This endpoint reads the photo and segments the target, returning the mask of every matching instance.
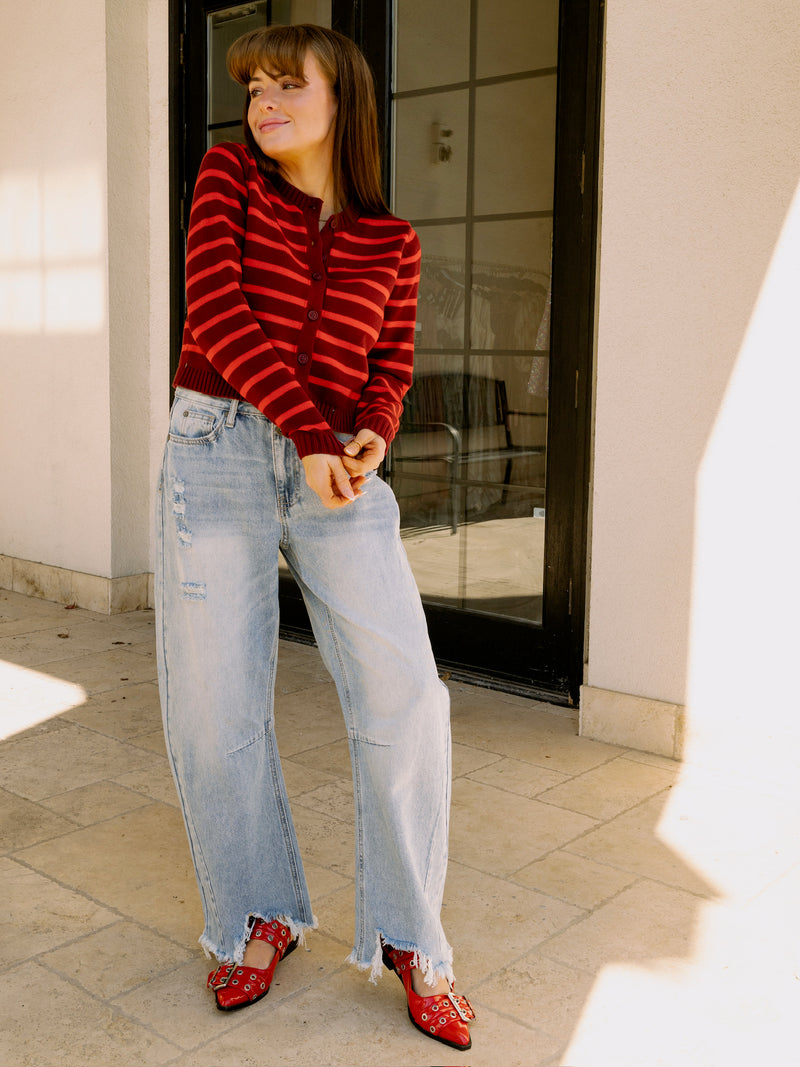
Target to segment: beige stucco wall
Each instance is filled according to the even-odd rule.
[[[762,479],[796,449],[790,433],[780,438],[782,407],[799,352],[794,310],[784,304],[777,345],[754,341],[750,335],[800,175],[800,91],[796,0],[774,0],[766,5],[681,2],[664,6],[614,0],[607,7],[592,540],[587,682],[590,686],[683,705],[689,698],[691,663],[697,661],[699,633],[712,631],[732,670],[744,636],[765,623],[756,616],[758,577],[751,566],[767,547],[765,523],[782,519],[792,482],[776,486],[777,497],[763,498]],[[729,595],[709,595],[713,570],[724,557]],[[750,367],[750,397],[737,408],[734,383]],[[710,501],[726,510],[707,522]]]
[[[81,0],[65,6],[37,0],[24,5],[0,3],[7,31],[0,38],[0,141],[4,146],[0,167],[0,370],[4,416],[0,423],[0,499],[0,552],[7,556],[108,579],[151,571],[150,501],[168,394],[167,0],[132,5],[120,0]]]
[[[800,183],[800,20],[795,0],[774,0],[768,5],[695,4],[643,5],[633,0],[612,0],[607,9],[592,538],[591,542],[588,657],[581,715],[584,734],[715,767],[726,781],[756,777],[769,785],[794,779],[800,756],[800,723],[793,675],[800,633],[796,608],[800,591],[800,563],[796,547],[800,502],[797,473],[797,398],[800,391]]]

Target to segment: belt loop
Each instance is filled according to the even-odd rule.
[[[238,398],[233,398],[231,402],[226,422],[226,426],[231,429],[235,424],[238,406],[239,402]]]

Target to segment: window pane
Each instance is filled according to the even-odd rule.
[[[465,329],[465,253],[466,225],[448,225],[444,226],[420,226],[418,232],[422,249],[422,260],[417,320],[416,349],[447,348],[463,348]]]
[[[557,63],[558,29],[558,0],[478,0],[477,78],[483,78],[545,68],[554,68]]]
[[[395,102],[395,163],[394,212],[400,216],[411,220],[418,219],[464,216],[466,212],[467,161],[468,94],[466,90],[404,99]],[[437,161],[438,145],[443,143],[451,149],[450,159]],[[450,136],[445,136],[446,129],[452,131]]]
[[[463,556],[463,606],[470,610],[541,623],[544,564],[544,545],[545,521],[543,509],[535,514],[529,504],[529,498],[517,490],[509,489],[505,493],[505,502],[501,512],[496,507],[494,515],[470,516],[470,524],[461,531],[465,541]]]
[[[396,0],[396,31],[395,92],[400,92],[466,81],[469,76],[469,40],[470,0],[437,0],[436,4],[428,0]]]
[[[556,90],[556,76],[551,75],[479,87],[476,93],[475,214],[489,214],[552,210],[554,168]]]
[[[545,350],[549,348],[549,321],[544,321],[550,286],[550,256],[552,218],[526,219],[474,224],[471,327],[471,344],[474,349],[506,349]]]

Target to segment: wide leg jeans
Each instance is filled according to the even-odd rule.
[[[326,510],[308,485],[294,445],[251,405],[178,389],[173,407],[158,494],[156,596],[159,680],[167,748],[181,804],[205,916],[201,945],[222,960],[241,960],[250,917],[283,918],[298,937],[315,924],[275,739],[273,699],[279,628],[278,557],[282,553],[304,596],[318,646],[337,687],[349,742],[354,782],[356,911],[353,962],[377,976],[381,961],[380,939],[415,953],[429,977],[452,977],[452,954],[439,919],[446,871],[450,789],[449,694],[437,675],[419,596],[400,538],[398,508],[390,488],[376,475],[369,476],[364,495],[340,510]]]

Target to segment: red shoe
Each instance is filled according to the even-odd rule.
[[[451,1047],[461,1050],[470,1050],[472,1042],[469,1034],[468,1023],[476,1018],[475,1013],[466,997],[451,992],[423,997],[418,996],[412,987],[412,971],[413,953],[400,951],[384,944],[383,949],[383,960],[386,967],[398,974],[405,988],[408,1004],[408,1012],[411,1022],[420,1032]]]
[[[297,939],[290,939],[290,930],[277,920],[268,921],[257,919],[253,925],[250,937],[266,940],[274,945],[276,952],[268,967],[263,969],[235,964],[231,962],[222,964],[208,976],[207,986],[214,991],[218,1009],[225,1011],[237,1010],[260,1000],[268,993],[278,962],[290,954],[297,947]]]

